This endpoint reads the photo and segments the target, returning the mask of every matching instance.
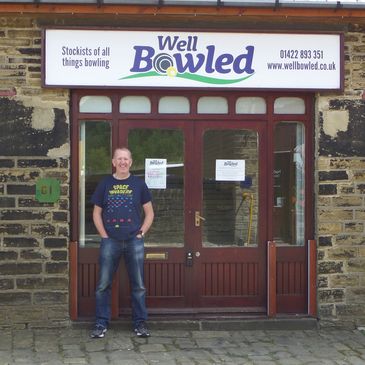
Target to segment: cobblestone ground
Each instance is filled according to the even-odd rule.
[[[71,364],[87,364],[144,365],[148,364],[169,365],[247,364],[258,365],[296,365],[307,364],[316,365],[320,364],[331,365],[365,364],[365,332],[357,330],[337,329],[270,331],[216,331],[154,330],[151,337],[147,339],[136,338],[129,330],[115,328],[108,331],[104,339],[89,339],[89,330],[85,329],[65,328],[66,329],[22,330],[2,330],[0,337],[0,365],[19,364],[31,365],[36,364],[52,365]]]

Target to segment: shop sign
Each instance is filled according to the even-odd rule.
[[[232,88],[255,89],[338,90],[342,88],[343,69],[342,54],[342,37],[338,34],[275,34],[251,33],[175,32],[141,31],[89,30],[61,29],[48,29],[44,31],[43,62],[43,85],[47,87],[120,87],[193,88]]]

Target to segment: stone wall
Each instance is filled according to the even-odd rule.
[[[317,144],[318,156],[316,166],[318,170],[316,174],[318,183],[317,210],[316,222],[318,237],[318,287],[319,317],[323,320],[328,319],[346,322],[354,322],[358,325],[365,325],[365,102],[364,98],[365,80],[365,38],[363,30],[354,28],[352,32],[346,35],[345,42],[345,91],[343,96],[323,96],[318,99],[319,119],[317,134],[318,138]]]
[[[69,318],[68,299],[69,295],[68,254],[69,226],[69,184],[70,178],[69,167],[69,136],[68,103],[69,96],[67,90],[48,90],[41,87],[41,31],[30,18],[2,18],[0,36],[0,132],[0,318],[1,326],[23,327],[45,326],[57,326],[67,323]],[[61,183],[61,198],[55,203],[41,203],[35,199],[35,185],[39,178],[55,178]]]

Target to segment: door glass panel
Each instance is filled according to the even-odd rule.
[[[80,203],[79,207],[80,211],[80,235],[79,240],[80,246],[91,246],[94,244],[99,244],[100,239],[92,220],[92,214],[93,206],[90,200],[93,193],[99,181],[105,176],[112,173],[111,162],[112,157],[111,146],[111,126],[109,122],[93,121],[81,122],[80,127],[79,152],[79,167]]]
[[[208,247],[227,246],[248,246],[257,245],[258,211],[259,201],[258,188],[259,184],[258,177],[259,166],[258,159],[258,133],[250,130],[209,130],[204,134],[203,161],[203,215],[205,221],[201,224],[203,228],[203,246]],[[217,180],[216,175],[216,160],[238,160],[245,163],[244,180],[225,181]],[[227,176],[227,180],[232,178]]]
[[[304,245],[304,232],[305,182],[305,159],[304,136],[304,127],[301,123],[291,122],[281,122],[276,125],[274,139],[275,146],[274,155],[274,200],[273,204],[274,226],[274,239],[277,244]]]
[[[162,247],[182,247],[184,244],[184,141],[182,131],[176,130],[170,130],[132,129],[128,135],[128,145],[132,152],[133,156],[132,173],[145,179],[145,159],[147,158],[167,160],[166,188],[160,189],[151,189],[153,204],[155,215],[154,223],[145,238],[145,245],[151,247],[159,246]]]

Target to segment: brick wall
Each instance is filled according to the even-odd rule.
[[[68,322],[68,288],[69,284],[68,269],[69,211],[69,143],[68,102],[69,96],[67,90],[47,90],[41,88],[41,32],[30,18],[1,18],[0,45],[0,131],[0,268],[0,325],[17,327],[53,325],[58,326]],[[56,178],[61,186],[61,198],[56,203],[40,203],[35,198],[35,184],[39,178]]]

